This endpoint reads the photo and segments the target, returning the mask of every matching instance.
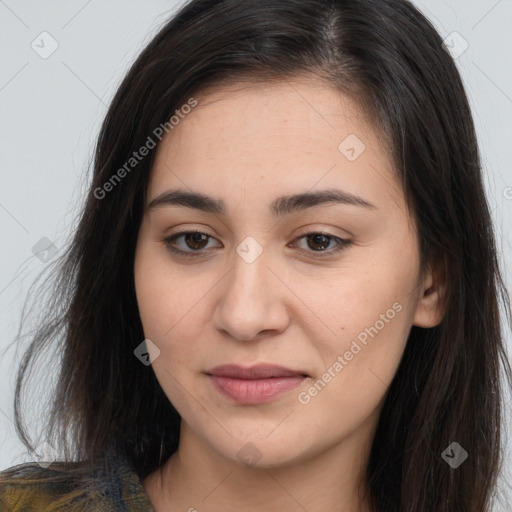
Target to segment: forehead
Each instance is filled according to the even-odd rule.
[[[355,102],[328,83],[314,78],[298,78],[294,80],[254,84],[238,82],[208,89],[195,96],[198,105],[180,121],[179,131],[176,126],[166,139],[173,139],[172,134],[176,134],[199,137],[206,141],[216,140],[216,148],[223,144],[238,148],[245,147],[249,149],[264,140],[269,144],[277,135],[281,141],[285,139],[323,139],[327,145],[337,141],[344,131],[355,132],[363,139],[378,139],[379,135],[371,131],[372,123],[367,121],[365,115]],[[281,151],[285,152],[287,147],[280,147]],[[252,135],[250,139],[242,137]],[[298,144],[293,144],[295,150]]]
[[[207,90],[194,96],[198,103],[162,140],[158,147],[148,189],[148,198],[176,185],[219,196],[223,190],[232,190],[235,185],[251,189],[254,195],[269,195],[274,191],[293,193],[312,189],[317,185],[322,187],[341,186],[351,193],[379,196],[386,192],[394,202],[401,201],[401,194],[383,138],[375,129],[356,103],[331,85],[318,80],[299,79],[265,84],[237,83]]]

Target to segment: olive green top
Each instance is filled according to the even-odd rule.
[[[52,512],[56,511],[133,512],[155,512],[140,478],[127,460],[115,452],[108,452],[93,465],[82,462],[65,463],[57,461],[49,465],[33,462],[19,465],[0,472],[0,512]]]

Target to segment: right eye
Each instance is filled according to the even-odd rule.
[[[197,230],[198,231],[186,231],[174,234],[163,240],[164,243],[169,250],[178,256],[189,257],[195,257],[204,256],[204,250],[206,247],[209,239],[214,239],[212,236]],[[180,240],[181,238],[185,245],[184,247],[182,244],[182,248],[176,248],[176,241]]]

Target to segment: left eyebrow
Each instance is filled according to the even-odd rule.
[[[275,216],[281,216],[305,210],[317,206],[325,204],[340,204],[364,207],[370,209],[376,209],[376,207],[365,199],[345,191],[334,189],[329,189],[321,191],[308,192],[292,195],[283,196],[279,197],[272,202],[270,206],[271,213]],[[173,205],[178,205],[199,210],[210,213],[225,215],[227,211],[226,205],[223,200],[213,198],[204,194],[195,192],[189,192],[177,189],[175,190],[168,190],[151,200],[147,207],[150,211],[164,206]]]

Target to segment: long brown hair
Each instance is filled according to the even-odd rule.
[[[500,328],[500,303],[510,326],[510,303],[499,269],[494,232],[482,182],[481,165],[471,110],[457,68],[434,27],[409,1],[400,0],[193,0],[183,6],[163,27],[137,58],[119,87],[107,113],[96,146],[92,181],[73,241],[55,267],[54,299],[49,301],[46,320],[37,331],[21,365],[17,381],[15,404],[17,431],[29,450],[33,449],[21,414],[24,385],[37,358],[54,343],[61,347],[60,371],[47,424],[48,437],[68,458],[94,460],[111,447],[126,454],[142,478],[164,463],[178,447],[180,418],[159,385],[150,366],[143,366],[133,353],[144,338],[135,295],[133,273],[135,247],[154,150],[101,198],[99,191],[170,116],[198,92],[235,79],[283,80],[302,73],[321,77],[358,102],[388,142],[405,195],[418,224],[422,268],[434,261],[443,267],[447,286],[446,311],[442,324],[430,329],[412,327],[403,358],[386,396],[368,464],[366,481],[374,511],[434,512],[480,512],[489,510],[500,467],[503,375],[512,380]],[[440,455],[454,440],[469,452],[469,458],[455,470]]]

